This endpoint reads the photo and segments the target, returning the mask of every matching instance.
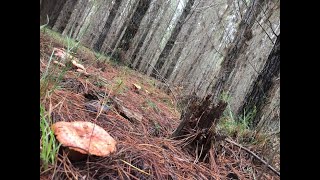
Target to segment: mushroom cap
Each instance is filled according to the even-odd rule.
[[[78,63],[74,60],[71,61],[73,65],[77,67],[77,68],[82,70],[85,71],[86,71],[86,69],[83,65]]]
[[[53,124],[52,129],[57,139],[62,145],[74,150],[83,154],[90,154],[103,157],[107,156],[111,153],[116,151],[116,142],[104,129],[97,125],[90,122],[79,121],[69,122],[60,121]]]

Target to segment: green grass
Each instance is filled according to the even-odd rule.
[[[158,107],[154,102],[149,99],[147,99],[147,105],[153,109],[154,111],[159,112],[159,108]]]
[[[253,144],[261,141],[257,137],[256,132],[255,130],[250,128],[250,124],[253,120],[255,116],[256,112],[255,108],[252,110],[248,112],[244,111],[242,115],[238,116],[237,116],[233,113],[231,108],[228,102],[230,102],[231,98],[227,93],[223,92],[221,96],[221,100],[222,100],[228,103],[228,104],[219,123],[217,128],[220,133],[231,137],[235,139],[239,142]]]
[[[70,63],[72,63],[70,59],[66,59],[66,67],[62,68],[61,69],[56,66],[51,66],[52,62],[55,58],[53,57],[54,53],[54,51],[52,51],[51,55],[48,62],[46,70],[42,75],[40,79],[40,98],[42,98],[47,95],[48,92],[51,93],[56,89],[58,88],[61,81],[65,74],[71,67]],[[72,30],[73,32],[73,26],[70,32],[69,36],[64,37],[60,34],[56,32],[45,27],[43,27],[43,31],[49,35],[52,38],[63,44],[67,47],[66,52],[66,56],[67,58],[70,53],[70,55],[75,54],[80,46],[80,41],[76,42],[75,40],[71,38]]]
[[[103,54],[99,52],[95,52],[94,50],[94,54],[97,61],[108,62],[110,61],[110,58]]]
[[[61,69],[60,69],[56,66],[50,66],[52,65],[52,61],[54,58],[53,56],[54,52],[55,51],[53,51],[50,57],[47,65],[46,70],[42,75],[40,79],[40,98],[44,98],[49,92],[49,95],[56,89],[60,86],[59,85],[68,69],[69,69],[69,67],[65,67]]]
[[[41,144],[40,149],[40,159],[42,160],[43,164],[43,168],[46,169],[48,168],[48,165],[53,165],[56,161],[57,154],[60,146],[56,140],[53,132],[51,129],[51,125],[52,123],[49,116],[42,105],[40,105],[40,130],[41,136],[40,140]]]
[[[69,36],[66,36],[66,37],[57,32],[45,27],[41,30],[47,34],[52,38],[56,40],[60,43],[69,48],[67,48],[67,49],[69,53],[72,52],[77,52],[73,50],[75,50],[79,47],[80,43],[80,41],[78,41],[78,42]]]
[[[44,107],[40,103],[40,136],[41,134],[40,141],[41,145],[40,146],[40,158],[42,161],[42,167],[45,171],[49,165],[53,165],[56,161],[57,155],[60,145],[56,140],[54,134],[51,129],[52,122],[50,118],[50,114],[47,113]],[[45,72],[41,75],[40,80],[40,100],[45,101],[47,96],[49,96],[55,89],[59,88],[59,84],[60,84],[65,74],[70,67],[66,63],[66,67],[60,68],[54,65],[52,66],[53,61],[55,59],[53,50],[46,66]],[[44,31],[51,37],[67,45],[66,54],[70,54],[79,47],[79,42],[76,42],[72,39],[68,37],[64,38],[59,34],[42,26],[40,29]],[[66,62],[70,61],[67,58]]]

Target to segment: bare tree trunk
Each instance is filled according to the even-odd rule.
[[[123,0],[116,0],[111,10],[107,20],[101,34],[100,34],[98,39],[96,43],[94,44],[93,49],[97,51],[100,51],[101,48],[105,39],[106,38],[112,23],[117,13],[119,8],[122,1]]]
[[[166,79],[173,79],[175,79],[170,77],[177,63],[180,58],[182,51],[185,47],[186,44],[189,40],[190,35],[192,31],[196,28],[196,24],[198,19],[198,15],[200,15],[200,13],[195,13],[194,18],[193,16],[192,21],[191,23],[186,25],[188,29],[187,28],[186,33],[183,34],[179,44],[178,45],[177,44],[175,49],[172,49],[172,51],[170,54],[171,57],[167,57],[170,58],[164,62],[164,65],[162,65],[160,72],[162,76]]]
[[[159,19],[155,25],[151,30],[147,36],[145,42],[143,42],[142,47],[141,46],[140,51],[137,51],[134,55],[132,59],[133,62],[132,65],[133,68],[137,68],[140,67],[141,61],[142,61],[142,57],[146,52],[149,46],[150,47],[151,42],[154,37],[154,35],[159,28],[162,22],[165,17],[166,13],[168,12],[170,7],[170,3],[167,3],[166,6],[167,7],[163,9],[162,14],[160,11],[160,15],[161,14]]]
[[[213,87],[211,92],[214,92],[213,99],[216,101],[218,101],[220,95],[223,90],[227,89],[227,85],[226,81],[228,80],[229,82],[230,75],[234,68],[236,63],[235,60],[237,60],[239,55],[245,51],[247,46],[246,43],[247,40],[251,39],[252,35],[252,31],[251,29],[256,20],[256,18],[261,11],[265,0],[253,0],[255,1],[251,1],[251,4],[244,17],[244,18],[239,25],[238,31],[233,42],[231,46],[227,51],[227,53],[222,63],[221,67],[217,76],[217,80],[218,79]]]
[[[112,40],[109,44],[108,48],[111,49],[107,52],[110,53],[110,51],[112,55],[115,53],[116,49],[115,47],[119,45],[123,36],[125,33],[128,27],[132,23],[131,21],[136,10],[141,1],[142,0],[137,0],[129,3],[131,7],[132,8],[128,8],[127,6],[126,10],[129,11],[127,14],[122,14],[121,20],[121,25],[119,24],[120,29],[119,27],[115,28],[114,34],[112,38]]]
[[[263,69],[254,83],[249,92],[246,96],[244,102],[243,100],[244,103],[239,110],[237,114],[243,114],[241,113],[245,111],[247,112],[251,111],[254,107],[257,109],[257,113],[252,124],[253,127],[256,126],[259,121],[261,117],[261,113],[260,113],[263,106],[265,104],[268,93],[273,85],[276,77],[279,75],[280,71],[280,33],[277,38],[276,42],[273,48]]]
[[[64,4],[68,1],[66,0],[43,0],[40,6],[40,22],[41,24],[45,24],[47,20],[47,14],[49,18],[49,22],[48,27],[52,28],[54,25],[61,11],[64,6]]]
[[[170,37],[161,53],[159,58],[155,66],[155,68],[152,72],[151,76],[153,77],[157,74],[157,70],[159,71],[162,67],[174,44],[183,25],[184,24],[187,17],[190,12],[195,0],[188,0],[188,1],[173,31]]]
[[[60,33],[62,33],[65,28],[67,25],[70,18],[71,14],[74,9],[74,7],[77,2],[77,0],[67,0],[67,1],[64,5],[52,29]]]
[[[73,31],[71,35],[71,37],[75,38],[74,37],[73,35],[75,31],[76,26],[77,27],[80,26],[80,22],[79,22],[84,13],[83,13],[88,2],[88,0],[79,0],[75,6],[74,10],[73,10],[69,21],[66,27],[63,31],[62,34],[65,35],[69,35],[69,34],[72,28]]]
[[[182,11],[180,13],[179,9],[184,2],[183,0],[178,0],[173,3],[171,3],[171,7],[169,12],[167,16],[171,18],[165,18],[166,23],[161,23],[162,26],[159,27],[159,30],[157,30],[157,33],[153,39],[152,45],[149,46],[152,47],[148,49],[146,58],[144,58],[149,60],[143,60],[145,65],[143,66],[141,70],[149,76],[153,73],[151,72],[157,69],[154,68],[158,60],[161,53],[170,37],[173,32],[174,28],[178,22],[180,15],[181,17]],[[174,8],[174,11],[170,10]]]
[[[143,20],[141,21],[145,23],[144,24],[142,28],[140,24],[140,26],[136,36],[135,36],[131,45],[126,53],[125,58],[125,62],[131,67],[133,66],[130,64],[140,50],[140,49],[144,42],[148,34],[151,29],[152,25],[154,22],[154,20],[158,14],[161,6],[158,2],[160,1],[155,0],[151,5],[154,5],[150,8],[149,16],[145,16],[145,20]],[[160,2],[162,3],[164,2],[162,1]]]
[[[120,39],[121,38],[120,43],[115,49],[120,48],[122,52],[126,52],[128,50],[132,40],[137,32],[141,22],[147,11],[150,5],[151,1],[149,0],[140,0],[138,6],[130,20],[125,31],[124,35],[118,39]]]
[[[82,42],[88,46],[86,47],[90,47],[92,48],[95,42],[98,40],[99,36],[102,32],[102,31],[110,13],[112,6],[112,0],[106,1],[102,0],[100,3],[101,5],[102,6],[98,8],[97,11],[92,18],[93,19],[90,23],[90,26],[88,27],[88,31],[83,35]]]

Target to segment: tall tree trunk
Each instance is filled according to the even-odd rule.
[[[94,44],[93,49],[97,51],[100,51],[101,48],[105,39],[106,38],[112,23],[117,13],[119,8],[122,1],[123,0],[116,0],[111,10],[107,20],[105,24],[101,34],[100,34],[98,39],[96,43]]]
[[[276,42],[271,52],[263,69],[256,80],[251,88],[251,90],[247,94],[245,98],[244,103],[239,110],[237,114],[241,115],[244,111],[249,112],[256,108],[257,112],[257,113],[252,124],[253,128],[258,123],[261,116],[261,110],[266,101],[267,96],[273,85],[276,77],[278,77],[278,76],[280,72],[280,33],[277,38]]]
[[[97,11],[94,15],[95,16],[91,18],[94,20],[90,22],[90,26],[88,27],[88,31],[83,35],[82,42],[88,46],[86,47],[90,47],[92,48],[94,44],[97,40],[102,32],[102,31],[107,20],[109,15],[112,8],[112,0],[108,1],[106,1],[102,0]],[[101,8],[100,6],[101,4]]]
[[[198,15],[200,15],[200,13],[195,13],[195,17],[192,20],[188,26],[189,26],[186,32],[187,33],[184,33],[181,39],[181,44],[177,45],[175,51],[171,52],[170,55],[171,57],[167,60],[165,61],[163,66],[162,66],[160,71],[161,75],[165,78],[164,79],[173,79],[176,77],[172,78],[171,76],[174,69],[177,63],[180,58],[182,52],[185,47],[186,44],[189,40],[190,35],[192,31],[196,28],[196,24],[198,19]]]
[[[166,14],[170,9],[170,3],[167,3],[166,7],[161,14],[159,19],[154,27],[152,27],[152,29],[147,36],[146,41],[147,42],[143,42],[143,44],[140,50],[135,53],[134,54],[132,61],[133,61],[132,66],[134,68],[139,68],[142,60],[142,57],[146,52],[149,46],[150,47],[151,40],[153,39],[156,32],[159,28],[164,19]]]
[[[131,67],[132,67],[131,63],[134,58],[135,60],[136,55],[140,50],[148,34],[151,29],[152,25],[154,22],[154,20],[157,16],[159,12],[161,6],[158,2],[157,0],[153,2],[153,5],[149,13],[151,14],[147,17],[145,16],[146,21],[144,27],[142,28],[140,27],[137,33],[138,35],[135,36],[133,41],[127,52],[126,51],[125,60],[126,64],[127,64]]]
[[[74,7],[77,2],[77,0],[67,0],[67,1],[64,5],[52,29],[60,33],[62,33],[65,28],[66,27],[71,16],[71,14],[74,9]]]
[[[59,14],[67,1],[68,0],[43,0],[40,6],[40,22],[41,24],[45,24],[47,21],[47,14],[49,18],[49,22],[48,27],[52,28],[54,25],[59,15]]]
[[[135,13],[130,13],[130,17],[128,19],[127,23],[124,24],[124,29],[120,36],[118,37],[118,41],[114,41],[114,42],[111,47],[113,50],[111,56],[115,56],[118,57],[121,62],[125,61],[124,56],[126,52],[129,48],[130,44],[137,32],[140,24],[142,20],[150,6],[151,1],[139,0],[141,1],[138,1],[136,9],[133,9]]]
[[[83,13],[85,10],[88,3],[88,0],[79,0],[75,6],[75,7],[71,15],[69,22],[66,27],[62,33],[64,35],[69,35],[72,28],[72,32],[71,37],[74,38],[73,34],[74,34],[75,30],[78,26],[82,26],[80,24],[80,20],[84,13]]]
[[[188,0],[188,1],[173,31],[170,37],[161,53],[157,62],[155,66],[155,68],[152,72],[151,76],[154,77],[161,68],[163,66],[164,62],[169,54],[174,44],[183,25],[184,24],[187,17],[188,16],[195,1],[196,0]]]
[[[265,0],[253,0],[250,5],[244,17],[240,23],[238,29],[237,33],[234,40],[232,44],[228,49],[225,57],[221,65],[221,67],[217,76],[217,80],[213,87],[211,92],[215,92],[213,98],[215,102],[217,102],[222,91],[226,89],[227,89],[228,86],[226,82],[229,80],[231,72],[232,72],[234,68],[236,63],[235,61],[238,59],[239,55],[245,51],[247,47],[246,41],[252,37],[252,31],[251,29],[256,20],[257,15],[258,16],[262,9]]]
[[[138,6],[130,20],[125,32],[120,41],[120,43],[118,47],[116,48],[119,48],[123,50],[123,51],[127,51],[129,49],[129,45],[137,32],[141,22],[147,11],[150,5],[151,1],[149,0],[140,0]],[[114,48],[114,45],[111,47]]]
[[[141,7],[139,6],[143,5],[143,1],[142,0],[138,0],[133,4],[133,8],[131,8],[126,20],[125,21],[122,25],[116,36],[115,41],[111,44],[110,49],[112,49],[112,53],[111,56],[115,56],[114,55],[119,58],[120,53],[125,53],[123,52],[127,51],[120,46],[125,42],[122,42],[126,40],[122,39],[126,36],[128,36],[128,29],[136,22],[132,22],[135,20],[135,16],[137,15],[137,11],[140,9],[141,11]],[[133,34],[132,39],[134,36]],[[136,18],[139,19],[139,18],[140,17]],[[141,12],[144,13],[146,12]],[[141,19],[142,20],[143,16]]]
[[[160,53],[158,52],[161,52],[163,48],[161,44],[162,43],[166,43],[168,39],[164,37],[167,33],[168,35],[172,33],[172,28],[171,30],[170,26],[174,26],[174,24],[178,21],[174,19],[175,15],[176,15],[179,4],[177,3],[176,2],[175,9],[171,8],[168,12],[169,13],[164,14],[164,18],[159,27],[156,31],[155,31],[151,41],[147,48],[146,53],[143,54],[141,62],[138,70],[146,74],[149,67],[149,71],[148,74],[150,74],[151,73]]]

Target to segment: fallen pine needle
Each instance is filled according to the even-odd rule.
[[[121,159],[120,158],[121,161],[133,168],[137,170],[142,173],[149,175],[150,175],[150,174],[140,169],[125,161]]]

